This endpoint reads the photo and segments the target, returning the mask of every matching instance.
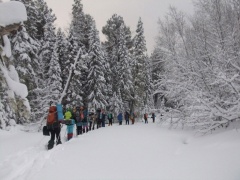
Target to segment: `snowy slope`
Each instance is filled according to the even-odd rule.
[[[4,131],[0,131],[0,176],[2,180],[49,180],[55,179],[62,180],[69,179],[73,180],[88,179],[136,179],[147,180],[151,179],[188,180],[240,180],[240,132],[236,129],[204,136],[196,136],[193,132],[178,130],[170,130],[159,125],[151,123],[147,124],[138,123],[134,125],[115,126],[102,128],[74,138],[70,141],[62,144],[47,152],[44,147],[50,137],[43,137],[41,133],[36,133],[32,132],[28,133],[16,129],[9,132]],[[66,131],[64,126],[61,134],[63,140]]]

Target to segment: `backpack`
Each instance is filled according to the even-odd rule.
[[[144,115],[144,119],[147,119],[148,118],[148,114],[146,112]]]
[[[108,114],[108,119],[112,119],[112,114],[110,114],[112,113]]]
[[[75,115],[76,119],[76,122],[80,122],[84,119],[84,115],[83,112],[80,111],[80,107],[79,109],[77,106]]]
[[[56,123],[57,119],[57,107],[55,106],[50,106],[49,108],[49,112],[47,118],[47,125],[53,125],[55,121]]]

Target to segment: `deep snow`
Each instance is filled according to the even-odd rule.
[[[22,22],[27,20],[27,16],[26,9],[23,3],[16,1],[10,1],[12,2],[8,2],[0,3],[0,26],[2,26],[4,27],[8,25],[13,25],[11,24]]]
[[[42,136],[42,132],[27,132],[21,131],[27,127],[18,126],[10,131],[0,131],[0,176],[2,180],[48,180],[57,179],[62,180],[99,179],[106,180],[125,179],[138,180],[163,179],[174,180],[178,179],[185,180],[240,180],[240,131],[237,129],[230,129],[203,136],[197,135],[192,131],[174,129],[170,130],[166,127],[151,123],[147,124],[137,123],[134,125],[124,125],[120,126],[115,124],[111,127],[107,127],[92,131],[75,138],[65,143],[66,131],[65,125],[61,132],[63,144],[55,147],[52,150],[46,151],[45,146],[50,137]],[[34,131],[32,126],[29,129]]]

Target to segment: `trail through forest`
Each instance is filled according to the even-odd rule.
[[[221,180],[236,180],[240,178],[240,158],[239,154],[240,142],[239,143],[240,133],[235,129],[204,136],[197,136],[191,131],[173,130],[151,123],[147,124],[137,123],[134,125],[124,125],[120,126],[116,124],[95,130],[74,138],[67,142],[65,141],[66,131],[64,126],[61,133],[63,144],[55,147],[52,150],[46,151],[45,146],[50,137],[43,137],[41,132],[24,132],[18,129],[13,130],[9,132],[4,131],[0,131],[0,141],[1,145],[0,162],[0,177],[4,180],[45,180],[56,179],[60,180],[71,179],[75,180],[84,179],[140,179],[144,180],[155,179],[210,180],[216,179]]]

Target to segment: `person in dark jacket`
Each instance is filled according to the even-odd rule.
[[[129,125],[129,119],[130,115],[128,111],[125,112],[125,117],[126,125]]]
[[[135,121],[135,114],[136,113],[132,112],[130,114],[130,119],[132,123],[133,125]]]
[[[122,125],[123,116],[124,115],[120,112],[117,117],[118,121],[119,121],[119,125]]]
[[[81,135],[83,132],[83,121],[82,123],[84,116],[83,109],[82,105],[81,107],[79,106],[76,107],[76,112],[74,114],[74,118],[76,122],[76,133],[77,135]]]
[[[89,131],[94,130],[95,119],[95,115],[93,111],[89,113]]]
[[[148,114],[146,112],[144,115],[145,124],[149,123],[148,122]]]
[[[88,109],[87,108],[83,106],[83,118],[82,123],[83,133],[87,132],[86,133],[89,131],[88,130]]]
[[[105,127],[105,121],[106,115],[104,110],[103,108],[101,112],[102,114],[102,127]]]
[[[112,126],[113,120],[113,115],[110,111],[110,113],[108,113],[107,117],[109,122],[108,126]]]
[[[52,124],[48,124],[46,125],[48,130],[49,131],[51,136],[47,146],[48,150],[52,149],[54,146],[55,138],[56,136],[56,145],[61,144],[62,144],[60,135],[61,129],[61,120],[58,119],[57,110],[56,106],[53,106],[56,108],[54,108],[56,112],[54,113],[55,119],[56,121]],[[50,102],[50,107],[52,103],[53,102]]]
[[[102,115],[100,107],[98,110],[97,108],[97,129],[101,127],[102,123]]]
[[[151,117],[153,120],[153,124],[155,121],[155,116],[156,118],[155,113],[152,113]]]

